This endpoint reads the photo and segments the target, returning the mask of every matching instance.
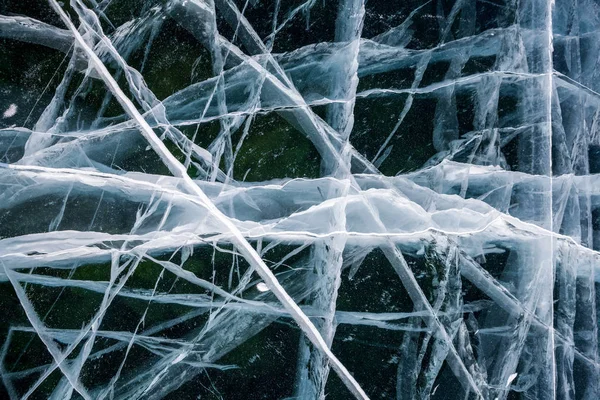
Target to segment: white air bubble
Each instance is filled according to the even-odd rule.
[[[261,292],[265,292],[269,291],[269,289],[267,285],[263,282],[261,282],[256,285],[257,290],[259,290]]]

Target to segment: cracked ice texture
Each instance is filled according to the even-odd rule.
[[[284,0],[53,1],[30,4],[9,0],[0,6],[0,112],[0,301],[2,308],[0,370],[4,395],[11,398],[158,399],[162,398],[257,399],[283,398],[512,399],[598,399],[600,395],[596,282],[600,267],[600,5],[592,1],[482,1]]]

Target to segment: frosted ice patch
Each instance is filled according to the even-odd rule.
[[[256,285],[257,290],[259,290],[261,292],[265,292],[269,291],[269,289],[267,285],[263,282],[261,282]]]
[[[507,381],[507,386],[509,386],[512,382],[516,378],[518,374],[516,373],[514,373],[510,375]]]
[[[3,119],[13,117],[17,112],[18,108],[16,104],[12,104],[4,111],[3,115]]]

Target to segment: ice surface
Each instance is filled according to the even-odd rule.
[[[595,1],[367,0],[117,0],[26,3],[8,0],[0,8],[0,246],[0,305],[7,313],[0,321],[2,398],[158,399],[163,398],[435,399],[600,399],[597,292],[600,270],[600,6]]]

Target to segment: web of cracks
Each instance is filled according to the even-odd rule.
[[[331,367],[355,398],[378,395],[361,370],[350,371],[332,350],[339,326],[399,333],[394,397],[428,398],[449,382],[458,382],[464,398],[505,398],[514,392],[537,398],[598,398],[598,341],[595,293],[599,198],[596,170],[599,108],[594,55],[599,13],[595,4],[535,1],[500,4],[479,1],[425,2],[391,14],[400,21],[372,34],[372,9],[361,0],[341,0],[332,10],[330,41],[275,52],[281,40],[303,18],[308,26],[326,5],[316,1],[269,4],[271,22],[267,28],[253,19],[254,2],[179,0],[143,6],[140,16],[119,25],[111,17],[111,1],[50,3],[66,30],[27,16],[0,16],[3,37],[43,45],[66,54],[53,79],[63,73],[52,97],[32,128],[25,123],[0,130],[3,156],[0,197],[6,222],[0,243],[1,280],[10,284],[28,323],[10,327],[2,352],[1,375],[11,398],[27,398],[46,390],[55,398],[162,398],[210,370],[231,371],[238,366],[219,362],[276,321],[293,321],[301,330],[293,395],[300,399],[324,397]],[[238,170],[259,127],[267,131],[271,116],[316,149],[320,177],[289,176],[264,182],[245,182],[250,170]],[[198,58],[192,69],[198,80],[159,98],[144,78],[166,21],[173,21],[200,44],[209,61]],[[338,308],[346,286],[365,269],[382,267],[392,274],[388,283],[402,304],[372,311],[363,304],[348,312]],[[397,138],[419,133],[419,122],[429,134],[432,156],[415,170],[388,177],[381,171],[396,168],[408,143]],[[82,116],[80,98],[104,91],[93,116]],[[32,366],[28,354],[40,341],[46,359]],[[379,118],[388,111],[394,118],[383,125],[390,132],[378,133]],[[76,313],[72,310],[75,293],[87,293]],[[365,117],[374,143],[357,134],[365,125]],[[428,121],[418,121],[425,104],[431,104]],[[130,302],[132,315],[118,315],[125,301]],[[23,214],[34,209],[36,221],[25,223]],[[436,28],[424,29],[427,19],[436,19]],[[206,125],[214,128],[209,140],[203,137]],[[488,22],[479,14],[494,11]]]

